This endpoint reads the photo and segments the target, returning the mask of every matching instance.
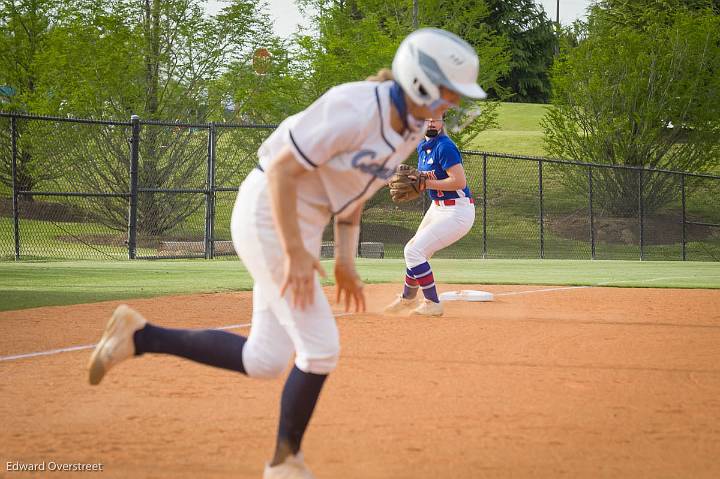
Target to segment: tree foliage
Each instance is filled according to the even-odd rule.
[[[230,63],[250,60],[254,49],[272,39],[270,20],[260,12],[254,1],[234,0],[215,16],[205,16],[204,1],[196,0],[75,0],[64,3],[54,29],[53,41],[43,52],[44,71],[43,88],[50,93],[48,109],[68,114],[127,120],[132,113],[146,120],[204,121],[220,109],[222,105],[209,103],[208,91]]]
[[[239,76],[231,82],[227,81],[227,71],[248,70],[255,48],[265,46],[278,50],[283,44],[272,35],[271,21],[258,4],[249,0],[233,0],[217,15],[207,16],[201,0],[77,0],[58,2],[43,0],[6,1],[2,5],[0,38],[4,44],[11,43],[13,56],[2,58],[17,72],[14,77],[0,77],[1,81],[16,87],[18,94],[13,109],[37,113],[111,119],[127,121],[135,113],[145,120],[194,122],[246,120],[254,115],[236,95],[251,92],[253,111],[273,110],[264,106],[277,104],[277,99],[267,89],[263,91],[255,74]],[[139,176],[141,186],[147,188],[182,188],[193,182],[205,182],[207,160],[207,137],[190,129],[146,126],[142,131]],[[61,161],[68,165],[83,165],[72,178],[74,189],[128,192],[128,130],[97,127],[91,137],[76,130],[58,129],[77,136],[74,141],[64,141]],[[164,198],[149,194],[141,196],[139,203],[139,226],[144,233],[155,235],[173,228],[203,206],[202,202],[189,199],[189,195],[168,195]],[[21,131],[20,171],[33,178],[22,189],[31,189],[39,182],[47,179],[49,159],[58,157],[53,151],[31,150],[29,146],[43,144],[40,131]],[[100,221],[119,229],[126,228],[126,206],[108,199]],[[38,127],[41,122],[23,122]],[[237,138],[238,142],[248,143],[246,138]]]
[[[490,91],[497,98],[517,102],[546,103],[550,96],[549,68],[552,64],[557,48],[557,39],[554,22],[549,19],[542,7],[533,0],[486,0],[490,13],[485,20],[491,28],[506,38],[509,46],[510,54],[509,71],[499,79],[499,88]]]
[[[602,2],[590,15],[586,39],[562,57],[553,70],[554,103],[543,122],[547,150],[553,155],[577,160],[608,164],[695,171],[703,171],[719,160],[720,147],[720,18],[709,9],[701,8],[691,9],[678,0],[613,1]],[[633,215],[637,213],[638,180],[636,174],[608,169],[600,182],[607,188],[598,199],[607,210],[617,215]],[[646,180],[643,197],[647,213],[659,209],[677,194],[677,187],[660,181],[661,175],[651,175]],[[583,179],[578,179],[579,186],[587,182]]]
[[[301,0],[301,5],[308,11],[316,12],[313,18],[313,24],[318,32],[317,36],[299,34],[296,38],[298,47],[297,55],[308,67],[305,81],[308,86],[308,98],[315,98],[333,85],[344,82],[362,80],[380,69],[390,67],[395,52],[401,40],[413,30],[412,2],[396,0]],[[474,46],[480,59],[479,83],[487,88],[497,85],[498,78],[508,70],[507,42],[494,32],[485,22],[489,12],[483,0],[450,1],[446,0],[419,0],[419,14],[417,20],[419,27],[438,27],[454,32]],[[477,115],[478,108],[470,101],[462,110],[473,113],[467,116],[455,111],[453,122],[464,127],[453,137],[461,144],[465,144],[475,138],[479,132],[494,124],[496,104],[482,103],[481,114]]]
[[[53,23],[57,20],[59,4],[56,0],[1,0],[0,8],[0,86],[5,87],[8,94],[0,97],[0,106],[7,111],[34,111],[41,114],[48,113],[42,106],[47,93],[40,84],[45,66],[42,61],[42,55],[51,41]],[[53,179],[58,170],[42,169],[30,148],[23,148],[18,151],[16,177],[18,190],[32,191],[39,182]],[[0,182],[8,187],[12,185],[11,167],[12,158],[10,130],[3,130],[0,134],[0,140],[4,147],[0,153]],[[33,132],[29,131],[26,124],[17,123],[17,135],[27,141],[33,138]],[[32,200],[32,196],[26,196],[25,199]]]

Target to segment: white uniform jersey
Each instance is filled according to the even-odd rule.
[[[298,213],[300,217],[317,224],[325,224],[331,214],[339,215],[351,213],[359,203],[365,201],[387,183],[397,167],[414,151],[424,132],[406,133],[404,137],[392,129],[390,119],[391,104],[390,89],[392,82],[358,82],[345,84],[332,88],[305,110],[284,120],[260,147],[258,154],[261,168],[266,169],[285,145],[289,145],[298,162],[309,171],[298,179]]]

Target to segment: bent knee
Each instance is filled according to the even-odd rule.
[[[423,263],[427,261],[427,258],[423,251],[415,246],[414,242],[409,242],[411,243],[407,243],[404,249],[404,256],[406,263],[409,267],[413,267]]]
[[[270,355],[266,354],[257,354],[252,349],[246,348],[243,351],[243,360],[245,371],[249,377],[263,379],[273,379],[279,377],[285,370],[289,364],[291,353],[278,353]]]
[[[321,354],[297,354],[295,361],[295,365],[302,371],[307,373],[327,375],[335,369],[338,363],[340,350],[339,344],[338,342]]]

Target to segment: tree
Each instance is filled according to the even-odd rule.
[[[547,103],[550,96],[549,70],[554,58],[558,43],[554,23],[547,16],[544,10],[533,0],[486,0],[491,14],[485,19],[489,26],[507,39],[511,55],[509,72],[499,79],[499,88],[490,91],[496,98],[519,102]]]
[[[478,81],[486,90],[500,90],[500,78],[509,73],[511,56],[507,39],[497,33],[488,22],[488,18],[491,13],[485,0],[466,0],[462,1],[442,0],[431,0],[423,4],[421,19],[423,25],[442,28],[456,33],[474,46],[480,61],[480,69]],[[496,125],[498,101],[486,101],[478,102],[464,101],[460,108],[451,110],[448,115],[448,123],[453,139],[460,148],[464,148],[475,140],[481,132]]]
[[[335,85],[346,82],[362,80],[382,68],[390,66],[395,51],[401,40],[409,30],[402,20],[404,5],[396,4],[398,16],[393,17],[389,14],[387,5],[375,0],[351,0],[343,1],[321,0],[309,0],[304,3],[306,8],[312,8],[316,13],[312,21],[318,35],[304,35],[296,37],[298,58],[307,65],[308,73],[306,79],[308,87],[308,95],[313,100]]]
[[[296,37],[300,56],[308,66],[307,82],[310,91],[309,96],[316,97],[333,85],[348,81],[361,80],[382,68],[391,66],[394,53],[402,39],[412,31],[412,2],[397,0],[303,0],[300,6],[318,13],[312,19],[318,33],[316,37],[308,35]],[[508,55],[506,42],[489,28],[485,21],[489,12],[483,0],[419,0],[419,27],[438,27],[454,32],[474,46],[480,59],[481,68],[478,81],[486,88],[497,85],[497,79],[508,70]],[[480,132],[493,124],[495,119],[495,104],[484,103],[482,109],[473,108],[473,101],[464,105],[463,112],[476,112],[469,115],[456,112],[452,122],[463,126],[462,131],[457,131],[454,138],[462,145],[472,141]]]
[[[553,105],[543,122],[547,150],[553,155],[577,160],[608,164],[702,172],[720,158],[720,76],[720,18],[707,9],[691,10],[673,0],[661,2],[606,2],[593,10],[589,18],[587,38],[563,56],[553,69]],[[604,185],[597,198],[610,213],[620,216],[637,215],[638,195],[638,175],[626,171],[603,169],[599,184]],[[643,196],[644,208],[648,213],[659,209],[677,194],[677,186],[668,183],[666,175],[646,175]],[[578,188],[584,188],[585,179],[575,178]],[[666,3],[661,10],[654,10],[660,3]]]
[[[224,119],[232,120],[244,113],[238,110],[230,119],[225,116],[223,75],[229,65],[249,64],[256,47],[277,42],[272,35],[270,21],[257,4],[249,0],[234,0],[215,17],[206,17],[200,0],[137,0],[130,2],[115,0],[77,0],[63,4],[53,31],[53,41],[40,55],[47,68],[39,83],[45,93],[45,108],[76,116],[128,120],[133,113],[145,120],[179,121],[196,123]],[[193,128],[146,125],[142,129],[139,174],[141,187],[161,189],[202,188],[205,183],[207,159],[207,135]],[[82,165],[72,177],[75,189],[127,192],[129,188],[129,128],[97,127],[72,130],[77,137],[63,152],[75,165]],[[138,227],[141,233],[156,236],[174,228],[204,205],[197,195],[147,193],[140,196],[138,207]],[[121,201],[98,197],[96,209],[103,212],[98,220],[118,230],[127,226],[127,206]],[[245,81],[258,82],[256,77]]]
[[[54,0],[3,0],[0,4],[0,80],[0,86],[6,86],[12,94],[7,96],[2,109],[8,111],[34,111],[41,114],[50,112],[39,108],[44,92],[38,86],[38,81],[45,67],[39,56],[48,43],[52,30],[52,25],[57,13],[58,2]],[[32,191],[38,183],[54,178],[58,171],[50,168],[42,168],[40,159],[31,148],[32,139],[38,136],[27,121],[17,122],[18,153],[17,158],[16,185],[19,190]],[[11,169],[12,157],[10,129],[3,129],[0,133],[0,142],[3,146],[1,151],[0,182],[7,187],[11,187],[12,181]],[[23,200],[33,201],[32,195],[23,195]]]

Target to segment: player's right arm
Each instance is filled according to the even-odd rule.
[[[353,212],[335,218],[334,230],[335,248],[335,266],[334,270],[336,285],[336,302],[341,305],[344,295],[345,311],[349,311],[351,302],[355,302],[355,312],[365,312],[365,298],[363,290],[364,285],[356,270],[355,263],[355,258],[358,247],[360,228],[360,220],[364,207],[364,203],[357,206]]]
[[[285,257],[285,268],[281,296],[289,289],[292,295],[294,305],[302,309],[307,305],[312,304],[314,295],[314,275],[316,269],[323,278],[327,275],[317,259],[305,249],[301,235],[297,214],[297,185],[299,177],[307,171],[296,159],[289,147],[284,147],[266,169],[272,211],[274,222],[279,234]]]

